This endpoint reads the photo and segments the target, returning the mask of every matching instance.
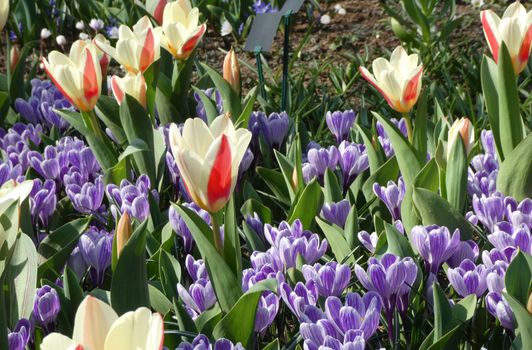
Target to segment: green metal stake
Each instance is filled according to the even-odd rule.
[[[264,77],[262,65],[261,54],[261,47],[256,47],[255,50],[255,55],[257,67],[259,82],[261,95],[263,99],[266,99],[266,95]]]
[[[288,11],[284,16],[284,20],[285,30],[284,37],[283,60],[283,72],[282,85],[281,108],[281,112],[286,111],[288,88],[288,82],[289,48],[290,24],[290,19],[293,11]]]

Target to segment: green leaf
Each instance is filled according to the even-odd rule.
[[[349,256],[347,260],[348,263],[355,263],[354,258],[351,254],[351,251],[347,242],[340,228],[336,226],[331,225],[317,217],[316,216],[316,221],[323,232],[334,255],[335,259],[339,262],[343,261]]]
[[[497,178],[497,190],[508,196],[514,197],[515,199],[520,201],[532,197],[532,133],[530,133],[511,153],[506,155],[505,161],[501,164]]]
[[[172,85],[170,97],[170,101],[177,112],[177,114],[171,117],[169,121],[164,122],[165,124],[169,122],[176,122],[183,121],[190,116],[187,99],[192,79],[192,75],[194,64],[194,54],[184,61],[180,60],[174,60],[174,66],[171,85]]]
[[[416,177],[414,181],[414,187],[424,188],[436,193],[438,192],[439,184],[439,175],[437,163],[435,157],[425,164],[425,165],[420,171]]]
[[[65,224],[45,237],[38,247],[39,258],[38,279],[46,278],[54,281],[60,274],[59,272],[69,258],[72,251],[75,247],[81,234],[86,230],[91,218],[81,218]]]
[[[24,76],[26,72],[25,62],[27,57],[32,51],[40,42],[38,39],[33,41],[25,41],[22,50],[20,54],[19,61],[11,75],[11,79],[9,83],[9,92],[12,102],[16,101],[17,98],[24,98],[26,97],[24,80],[25,82]],[[29,17],[25,20],[31,20]]]
[[[198,331],[196,325],[185,309],[177,299],[173,299],[174,310],[175,316],[179,326],[179,329],[184,330],[191,332],[197,333]],[[207,312],[202,313],[198,318],[200,317]]]
[[[210,124],[219,115],[216,104],[211,98],[207,96],[203,90],[194,87],[194,89],[195,93],[199,96],[205,110],[205,114],[207,118],[208,123]]]
[[[503,292],[503,296],[507,301],[513,312],[516,320],[517,326],[515,331],[516,337],[513,344],[515,349],[532,349],[532,316],[525,307],[524,307],[513,297],[507,293]]]
[[[472,235],[472,226],[458,211],[451,206],[451,204],[437,194],[426,189],[413,187],[413,201],[416,208],[422,221],[423,225],[430,225],[434,224],[448,227],[450,231],[454,231],[457,227],[460,231],[462,241],[463,240],[471,239]]]
[[[417,152],[419,161],[422,165],[426,162],[427,158],[427,139],[428,141],[427,132],[427,111],[428,89],[425,89],[422,93],[417,104],[415,121],[414,122],[413,141],[413,145]]]
[[[121,315],[129,311],[133,311],[142,306],[150,307],[150,300],[147,280],[146,261],[146,249],[147,221],[143,221],[137,228],[127,242],[121,252],[114,272],[111,284],[111,304],[116,312]]]
[[[527,305],[529,297],[529,290],[532,279],[532,272],[523,252],[519,251],[508,267],[505,277],[505,282],[506,292],[523,305]]]
[[[9,102],[10,104],[9,96],[6,92],[2,91],[0,91],[0,124],[4,125],[5,119],[8,114],[10,106]]]
[[[143,140],[139,139],[135,139],[130,142],[130,143],[118,158],[119,162],[131,155],[138,152],[149,152],[150,150],[148,146]]]
[[[152,308],[157,312],[164,316],[173,308],[173,304],[170,301],[159,289],[152,285],[148,284],[149,299]]]
[[[178,294],[177,293],[177,285],[181,279],[181,268],[179,263],[175,257],[165,251],[161,251],[159,258],[159,274],[162,285],[166,296],[170,299],[176,298]]]
[[[368,202],[377,198],[373,191],[373,187],[374,183],[379,183],[379,185],[386,185],[389,180],[396,181],[399,174],[399,169],[396,157],[394,155],[382,165],[374,172],[370,175],[364,183],[362,189],[364,196]]]
[[[286,187],[290,196],[292,202],[296,196],[296,195],[292,186],[292,177],[294,169],[294,165],[288,158],[278,151],[274,149],[274,153],[282,172]]]
[[[338,202],[342,200],[342,191],[338,182],[337,176],[327,167],[324,177],[324,199],[325,203],[334,203]]]
[[[120,146],[127,142],[126,136],[120,122],[119,106],[114,97],[102,95],[99,99],[95,109],[96,114],[101,121],[109,128],[117,140]]]
[[[517,78],[513,69],[512,60],[506,45],[503,40],[499,48],[498,67],[498,83],[497,83],[499,111],[499,122],[501,143],[504,159],[509,156],[513,149],[520,143],[524,136],[523,122],[520,115],[520,108],[517,84]]]
[[[205,70],[220,93],[222,97],[225,112],[230,112],[233,120],[241,115],[242,111],[242,107],[240,97],[236,93],[228,82],[217,72],[206,64],[200,63],[201,67]]]
[[[356,123],[356,128],[358,129],[364,143],[368,157],[370,170],[370,173],[373,174],[380,168],[385,161],[385,156],[381,146],[379,142],[373,142],[373,138],[369,130],[366,129],[360,125]]]
[[[280,350],[280,343],[278,338],[277,338],[271,342],[266,346],[265,346],[263,350]]]
[[[251,116],[257,96],[257,87],[253,87],[249,92],[246,99],[246,103],[242,112],[238,118],[235,124],[235,128],[237,128],[242,127],[247,128],[250,116]]]
[[[323,196],[321,188],[316,179],[313,179],[304,189],[293,207],[289,220],[290,225],[297,219],[301,220],[302,224],[304,228],[310,228],[315,217],[321,209],[323,202]]]
[[[226,207],[224,215],[224,258],[225,260],[231,268],[235,276],[240,280],[242,276],[242,255],[240,243],[240,238],[237,227],[235,206],[233,197],[232,196]]]
[[[465,208],[467,193],[467,185],[468,163],[466,151],[461,137],[457,137],[454,142],[447,145],[451,147],[449,156],[447,161],[446,176],[446,188],[447,198],[449,202],[458,212],[463,213]]]
[[[264,291],[275,291],[277,288],[277,281],[274,279],[269,279],[260,282],[248,290],[237,302],[232,308],[216,325],[213,331],[214,338],[225,338],[229,339],[235,343],[239,342],[247,348],[252,348],[252,342],[254,330],[256,312],[258,303],[261,296]]]
[[[485,104],[486,104],[488,118],[491,129],[493,132],[494,140],[500,160],[505,160],[502,150],[499,123],[499,106],[498,101],[499,99],[497,90],[498,74],[498,68],[496,63],[490,58],[486,56],[483,56],[481,67],[481,81]]]
[[[438,283],[434,281],[433,285],[434,315],[434,339],[437,340],[441,338],[450,328],[454,326],[454,322],[453,318],[452,309],[448,299],[444,292]]]
[[[83,291],[75,274],[67,265],[63,274],[63,288],[65,297],[68,302],[68,307],[66,308],[68,311],[67,315],[69,319],[73,323],[77,309],[83,299]],[[62,305],[62,309],[65,309],[64,305]]]
[[[128,164],[125,158],[115,164],[112,168],[106,170],[104,174],[103,179],[105,184],[110,184],[110,183],[114,184],[119,185],[122,180],[127,178],[128,170]]]
[[[402,234],[392,225],[384,221],[385,228],[386,246],[386,250],[381,252],[375,252],[376,255],[382,255],[385,253],[391,253],[398,256],[402,258],[409,257],[416,257],[409,242],[406,237]]]
[[[287,204],[291,203],[289,192],[286,186],[284,178],[282,174],[274,170],[266,168],[261,167],[257,167],[256,170],[257,174],[264,180],[266,184],[278,201]]]
[[[358,211],[355,204],[353,205],[350,210],[346,219],[344,230],[343,234],[351,250],[355,249],[359,245],[359,241],[357,235],[360,230],[359,228],[358,215]]]

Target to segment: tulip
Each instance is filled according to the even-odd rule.
[[[4,1],[0,1],[0,31],[2,31],[7,21],[9,13],[9,1],[7,0],[2,0]]]
[[[206,31],[206,24],[198,25],[199,19],[199,12],[198,8],[192,8],[189,0],[179,0],[174,2],[168,3],[165,7],[163,15],[163,36],[160,44],[177,59],[182,60],[186,60],[190,55],[201,39]]]
[[[69,56],[67,56],[57,51],[50,52],[47,59],[43,57],[41,59],[46,72],[55,85],[70,102],[82,112],[87,112],[92,111],[100,95],[102,78],[101,71],[96,50],[94,46],[79,39],[72,45]]]
[[[524,6],[518,0],[508,7],[501,18],[491,10],[485,10],[481,12],[481,19],[485,36],[495,61],[498,62],[501,41],[505,43],[508,49],[512,62],[515,73],[518,74],[524,70],[530,56],[532,41],[532,11],[527,12]]]
[[[408,55],[402,46],[398,46],[392,53],[389,61],[382,57],[380,57],[373,61],[373,75],[365,67],[360,67],[360,71],[363,77],[382,94],[391,108],[401,113],[408,113],[417,101],[421,90],[423,65],[418,64],[419,59],[417,54]]]
[[[148,16],[144,16],[133,26],[133,30],[123,24],[119,28],[119,37],[115,49],[111,46],[103,41],[97,39],[96,43],[99,48],[110,56],[123,66],[127,73],[134,75],[140,72],[144,72],[153,62],[159,58],[160,52],[161,28],[153,28]]]
[[[10,53],[10,70],[12,71],[15,69],[20,58],[20,50],[18,46],[19,45],[14,44],[11,48]]]
[[[52,333],[44,338],[40,348],[44,350],[80,350],[84,349],[99,350],[124,350],[128,349],[147,350],[160,350],[163,346],[163,320],[159,314],[152,314],[150,310],[144,307],[139,308],[135,311],[128,312],[119,317],[111,307],[95,297],[87,296],[80,305],[76,313],[72,338],[56,333]]]
[[[131,220],[129,215],[126,210],[122,215],[119,221],[116,229],[117,239],[116,245],[117,255],[119,257],[121,252],[132,234],[132,229]]]
[[[97,52],[101,70],[102,74],[102,76],[106,76],[107,75],[107,71],[110,61],[109,55],[99,48],[98,48]],[[96,46],[97,48],[97,42],[102,42],[108,44],[109,44],[109,41],[102,35],[104,34],[97,34],[93,40],[92,41]]]
[[[0,215],[15,201],[23,202],[30,194],[32,190],[33,186],[33,180],[27,180],[21,183],[18,183],[14,181],[9,181],[4,184],[0,187]],[[2,244],[2,241],[0,241],[0,248]]]
[[[167,3],[167,0],[147,0],[146,3],[146,7],[147,11],[151,14],[160,26],[163,22],[163,15],[164,9]]]
[[[234,91],[238,94],[240,94],[240,69],[237,57],[235,52],[232,48],[227,54],[224,60],[223,67],[223,77],[232,87]]]
[[[447,148],[447,159],[449,159],[452,148],[459,135],[461,137],[465,148],[466,154],[469,155],[473,146],[475,141],[474,128],[472,124],[468,118],[463,117],[455,121],[451,127],[448,133],[448,142],[449,144]]]
[[[133,97],[144,107],[146,107],[146,94],[147,86],[144,78],[141,72],[134,75],[129,75],[129,74],[122,78],[114,75],[111,80],[111,85],[112,91],[119,105],[121,104],[126,94],[127,94]]]
[[[187,119],[181,133],[175,124],[170,125],[169,136],[171,149],[188,192],[190,196],[198,206],[212,214],[217,212],[227,203],[236,184],[238,169],[251,138],[251,132],[242,128],[235,130],[229,114],[218,116],[209,127],[201,118]]]

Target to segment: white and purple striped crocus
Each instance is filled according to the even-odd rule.
[[[405,193],[405,185],[402,177],[400,177],[397,184],[393,181],[388,181],[387,186],[380,186],[377,182],[373,186],[373,190],[376,196],[385,204],[389,211],[392,217],[393,221],[399,220],[401,217],[401,206]]]
[[[8,346],[9,350],[25,350],[27,346],[32,335],[32,325],[29,320],[25,319],[20,319],[17,323],[14,330],[8,333]]]
[[[335,137],[337,144],[340,144],[342,141],[347,140],[350,131],[354,124],[356,116],[354,110],[347,110],[345,111],[341,111],[327,112],[326,117],[326,123],[329,129]]]
[[[182,342],[175,350],[245,350],[241,343],[233,344],[230,340],[223,338],[218,339],[213,343],[211,343],[208,337],[202,334],[200,334],[195,337],[191,343],[187,342]]]
[[[519,249],[527,254],[532,254],[532,242],[531,231],[528,225],[524,224],[520,224],[516,227],[509,222],[503,221],[494,225],[493,233],[487,236],[489,241],[500,251],[504,251],[508,248]]]
[[[104,281],[106,271],[111,266],[112,249],[114,234],[103,230],[101,230],[94,226],[91,226],[80,238],[78,244],[81,254],[85,263],[89,268],[89,275],[92,282],[95,286],[100,286]]]
[[[486,153],[474,156],[471,161],[471,166],[468,170],[468,193],[471,195],[475,194],[478,196],[484,195],[489,196],[496,192],[496,183],[499,165],[494,142],[493,134],[491,130],[482,130],[481,135],[481,142]]]
[[[258,303],[257,308],[255,319],[255,323],[254,328],[256,332],[260,333],[265,331],[271,324],[274,320],[278,312],[279,308],[279,297],[274,293],[269,291],[265,291],[261,296]]]
[[[383,126],[378,120],[376,123],[376,131],[379,142],[381,145],[387,158],[391,157],[394,153],[394,151],[390,141],[389,137],[385,131]],[[406,138],[407,136],[406,119],[402,118],[399,120],[395,118],[391,118],[390,120],[401,132]]]
[[[61,308],[59,296],[56,290],[48,285],[44,285],[43,287],[37,289],[34,304],[32,315],[37,323],[43,330],[46,335],[54,330],[57,317]]]
[[[116,217],[119,215],[115,212],[119,210],[122,214],[126,210],[133,217],[140,221],[144,221],[150,214],[149,196],[150,194],[151,183],[149,179],[146,175],[140,175],[135,184],[133,184],[126,179],[121,180],[120,186],[113,184],[107,185],[106,190],[107,195],[112,203],[111,208],[114,216]],[[152,192],[154,196],[158,196],[155,192]]]
[[[89,214],[98,212],[102,206],[102,203],[105,196],[103,177],[99,176],[93,182],[73,183],[66,186],[65,190],[72,203],[75,210],[81,213]]]
[[[304,318],[305,310],[308,306],[315,306],[318,299],[318,289],[316,283],[311,280],[305,284],[301,282],[297,282],[293,290],[288,283],[282,282],[279,286],[279,294],[289,309],[300,321]]]
[[[365,146],[363,144],[351,143],[347,141],[343,141],[338,148],[339,158],[338,162],[343,175],[343,188],[345,193],[357,176],[369,168],[369,162]]]
[[[33,187],[31,192],[29,201],[30,203],[30,209],[34,225],[40,221],[45,228],[48,224],[49,218],[52,216],[56,209],[57,202],[56,185],[54,181],[50,179],[43,181],[38,178],[33,181]]]
[[[479,248],[476,242],[472,240],[468,240],[466,241],[461,241],[455,251],[452,255],[447,261],[448,265],[453,268],[458,267],[463,260],[468,259],[475,262],[479,255]]]
[[[486,307],[489,313],[495,317],[501,324],[505,328],[512,331],[515,329],[515,325],[516,323],[514,314],[512,310],[504,297],[500,293],[496,292],[489,292],[486,296]]]
[[[351,272],[349,266],[344,264],[339,264],[333,261],[327,263],[324,265],[317,263],[312,266],[310,265],[304,265],[302,268],[302,272],[304,277],[307,282],[314,281],[317,287],[319,295],[323,297],[336,296],[340,296],[350,282]]]
[[[426,263],[428,271],[436,275],[442,263],[449,259],[456,251],[460,243],[460,232],[457,228],[451,236],[448,228],[444,226],[436,226],[438,225],[423,226],[419,225],[412,228],[411,233],[413,247],[417,250]]]
[[[505,211],[504,197],[500,193],[496,193],[488,197],[484,195],[478,196],[473,194],[472,204],[474,212],[480,222],[491,232],[493,231],[495,224],[503,220]]]
[[[223,102],[222,97],[220,93],[217,89],[209,88],[202,91],[208,98],[214,102],[217,111],[217,115],[223,114]],[[196,107],[196,115],[204,121],[207,122],[207,116],[204,103],[202,101],[200,93],[195,92],[193,96],[197,104]]]
[[[358,232],[357,236],[360,242],[369,252],[373,254],[375,251],[378,239],[378,236],[376,232],[372,232],[370,235],[366,230],[362,230]]]
[[[327,169],[334,171],[337,167],[340,156],[337,146],[331,146],[328,148],[312,148],[308,150],[307,155],[308,164],[307,167],[311,166],[310,170],[303,170],[315,176],[303,176],[306,182],[310,181],[313,177],[317,177],[322,183],[324,174]],[[306,163],[303,167],[305,168]]]
[[[180,298],[190,316],[194,319],[198,317],[202,313],[213,306],[217,300],[210,280],[208,276],[206,267],[202,259],[195,260],[191,255],[187,255],[186,260],[186,269],[193,282],[189,286],[188,290],[180,283],[177,284],[177,290]]]
[[[483,264],[476,265],[470,260],[464,260],[457,268],[449,268],[447,272],[447,276],[451,285],[454,289],[461,297],[465,297],[474,293],[477,297],[481,297],[485,292],[487,288],[487,283],[486,278],[489,271]]]
[[[253,112],[250,117],[248,124],[248,128],[252,133],[252,143],[255,150],[257,150],[259,146],[261,137],[265,142],[271,148],[279,149],[287,135],[289,128],[289,118],[287,112],[277,113],[272,113],[267,116],[262,112]]]
[[[349,200],[345,199],[335,203],[325,203],[322,207],[321,212],[321,216],[330,223],[339,226],[340,228],[344,228],[347,218],[351,209],[351,205]]]

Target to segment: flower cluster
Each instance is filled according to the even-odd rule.
[[[110,202],[112,203],[110,209],[116,219],[119,213],[123,213],[126,211],[134,218],[140,221],[144,221],[150,214],[150,208],[149,199],[150,195],[157,199],[158,195],[156,191],[151,189],[151,183],[149,178],[145,175],[140,175],[134,184],[127,180],[126,179],[122,180],[119,186],[112,184],[107,185],[106,192]]]
[[[194,319],[198,317],[203,312],[212,307],[217,301],[211,282],[208,277],[206,267],[202,259],[195,260],[191,255],[187,255],[186,260],[186,269],[192,280],[192,282],[187,290],[181,283],[178,283],[177,288],[178,294],[190,316]]]

